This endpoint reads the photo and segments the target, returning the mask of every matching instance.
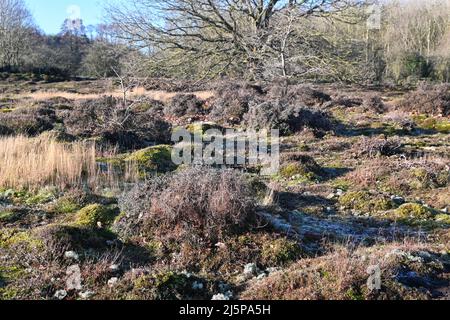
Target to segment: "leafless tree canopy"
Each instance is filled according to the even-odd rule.
[[[20,56],[21,52],[27,44],[24,40],[24,37],[28,30],[32,25],[32,18],[23,1],[24,0],[0,0],[0,67],[8,67],[17,66],[20,62]]]
[[[306,39],[302,34],[311,31],[300,25],[306,18],[330,17],[360,5],[360,1],[346,0],[180,0],[133,0],[131,6],[128,0],[126,5],[116,4],[108,7],[110,21],[114,26],[118,37],[139,47],[150,49],[152,53],[159,53],[159,58],[169,60],[172,67],[186,67],[186,59],[194,61],[216,74],[245,69],[243,73],[252,78],[260,77],[268,64],[278,64],[277,74],[285,77],[290,73],[287,65],[291,43],[293,41],[299,42]],[[301,35],[294,40],[294,35]]]

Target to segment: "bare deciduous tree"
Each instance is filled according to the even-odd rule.
[[[32,25],[32,19],[30,14],[25,5],[24,0],[0,0],[0,68],[10,68],[18,66],[21,58],[27,45],[25,38],[29,31],[29,29]]]
[[[281,74],[287,76],[286,55],[293,23],[309,17],[325,16],[348,9],[362,2],[353,0],[158,0],[133,0],[123,4],[111,5],[107,7],[111,23],[115,28],[118,37],[140,48],[148,48],[154,53],[153,57],[173,69],[179,69],[186,74],[201,65],[210,74],[219,75],[223,73],[237,71],[252,78],[260,76],[264,65],[274,54],[282,61]],[[278,26],[282,26],[282,30]]]

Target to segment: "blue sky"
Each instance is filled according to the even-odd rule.
[[[49,34],[55,34],[59,32],[64,20],[69,17],[68,8],[75,6],[75,10],[71,11],[73,15],[78,15],[77,7],[80,8],[80,16],[83,20],[86,26],[102,22],[103,16],[102,3],[108,0],[25,0],[33,16],[35,21],[43,31]]]

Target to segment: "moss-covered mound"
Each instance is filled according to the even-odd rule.
[[[138,167],[140,174],[144,176],[149,173],[154,172],[163,173],[175,170],[177,167],[172,161],[171,152],[172,154],[172,147],[167,145],[162,145],[160,146],[150,147],[133,153],[125,158],[125,161],[130,163],[135,163]]]
[[[111,225],[118,213],[117,210],[98,204],[94,204],[86,207],[77,212],[75,222],[78,226],[94,228],[98,227],[103,228]]]
[[[396,207],[396,203],[387,197],[381,194],[373,193],[366,191],[351,191],[341,196],[339,200],[339,204],[345,209],[354,210],[365,213],[375,213],[381,211],[385,211],[390,210]]]

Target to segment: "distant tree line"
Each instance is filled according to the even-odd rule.
[[[115,76],[115,72],[120,70],[121,61],[130,51],[124,46],[114,42],[110,36],[109,27],[105,25],[99,25],[94,28],[86,28],[81,19],[64,21],[60,32],[56,35],[45,35],[34,23],[32,17],[22,0],[0,0],[0,71],[27,73],[52,76],[58,79],[64,79],[77,76],[102,77],[108,77]]]
[[[78,76],[103,77],[115,76],[126,66],[139,66],[139,72],[151,77],[168,77],[194,79],[232,77],[270,81],[278,79],[293,81],[339,81],[353,83],[413,83],[423,79],[448,83],[450,76],[450,5],[448,0],[388,0],[383,2],[354,0],[124,0],[106,6],[108,22],[93,29],[84,28],[81,20],[65,21],[59,35],[45,35],[34,25],[33,20],[22,0],[0,0],[0,69],[6,71],[28,72],[59,75],[63,77]]]

